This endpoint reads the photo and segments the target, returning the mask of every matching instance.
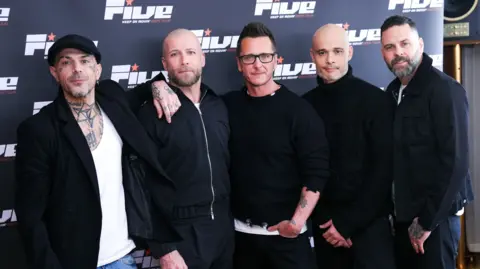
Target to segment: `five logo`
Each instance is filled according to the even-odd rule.
[[[442,0],[389,0],[388,10],[395,10],[397,7],[397,5],[403,5],[403,13],[418,12],[430,11],[439,9],[443,9],[443,5],[444,1]]]
[[[381,29],[379,28],[365,29],[355,30],[351,30],[349,29],[350,25],[347,23],[343,23],[345,24],[335,24],[342,27],[347,31],[347,33],[349,41],[352,46],[366,45],[375,44],[379,44],[381,39]]]
[[[32,56],[34,55],[36,50],[43,50],[44,52],[44,57],[46,60],[50,47],[54,44],[56,36],[54,33],[50,33],[49,35],[45,34],[28,34],[26,37],[25,56]],[[96,46],[98,46],[98,41],[93,41]]]
[[[3,210],[0,219],[0,227],[12,226],[12,225],[16,224],[17,220],[16,214],[14,210],[12,209],[6,209],[8,210]]]
[[[0,143],[0,161],[6,161],[11,159],[15,157],[16,155],[16,144],[7,144],[1,145]]]
[[[230,51],[236,51],[237,44],[239,37],[238,35],[234,36],[223,36],[222,41],[220,41],[220,36],[211,36],[212,30],[208,28],[209,29],[203,30],[191,30],[198,38],[202,49],[204,53],[216,53]]]
[[[18,77],[0,77],[0,94],[12,94],[16,92],[16,90],[18,83]]]
[[[316,76],[316,68],[314,62],[303,63],[287,64],[283,64],[284,58],[280,56],[277,61],[277,66],[274,72],[273,80],[288,80],[302,78],[311,78]]]
[[[118,83],[122,80],[128,80],[127,88],[130,89],[153,78],[161,72],[164,75],[168,83],[168,75],[167,71],[151,71],[151,76],[147,77],[148,71],[139,71],[139,65],[135,64],[133,65],[116,65],[112,66],[111,79]]]
[[[135,0],[107,0],[105,9],[104,20],[112,20],[117,15],[122,15],[122,24],[136,24],[151,23],[170,22],[172,17],[173,9],[174,7],[171,5],[153,6],[147,6],[144,12],[142,6],[131,6]]]
[[[10,8],[0,8],[0,26],[7,26],[8,24],[9,16],[10,12]]]
[[[264,13],[264,11],[270,11],[270,19],[279,19],[302,18],[308,18],[312,17],[315,11],[316,1],[294,1],[290,4],[289,2],[279,2],[279,0],[257,0],[256,2],[254,16],[262,16]]]

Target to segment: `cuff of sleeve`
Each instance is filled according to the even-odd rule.
[[[326,181],[320,180],[316,178],[317,179],[311,180],[307,180],[307,182],[303,185],[306,187],[307,191],[318,192],[322,192],[324,187],[326,183]]]
[[[418,222],[422,227],[424,230],[428,231],[432,231],[437,226],[434,222],[433,219],[433,214],[430,212],[434,212],[434,209],[431,205],[431,203],[429,199],[428,198],[424,209],[418,217]]]
[[[430,214],[421,214],[419,218],[418,217],[418,222],[422,228],[426,231],[432,231],[434,228],[435,230],[436,225],[433,224],[431,219],[428,215]]]
[[[149,241],[148,244],[148,246],[153,257],[157,259],[158,259],[169,253],[174,251],[177,250],[176,245],[172,243],[161,244],[155,241]]]
[[[153,82],[154,81],[166,81],[166,79],[162,72],[159,73],[159,74],[154,77],[151,81]]]

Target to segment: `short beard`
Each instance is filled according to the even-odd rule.
[[[202,73],[202,71],[200,70],[194,70],[194,76],[192,79],[188,80],[182,80],[175,76],[173,72],[172,73],[171,71],[172,75],[170,78],[170,79],[173,83],[174,84],[180,87],[189,87],[195,84],[200,80]]]
[[[412,75],[418,66],[420,62],[421,58],[421,54],[418,49],[417,51],[412,59],[400,56],[392,60],[390,64],[387,64],[391,72],[397,77],[401,79],[402,78],[407,77]],[[400,61],[405,61],[407,62],[407,66],[403,69],[399,70],[395,70],[393,66],[396,63]]]

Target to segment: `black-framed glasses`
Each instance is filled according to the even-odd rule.
[[[277,53],[263,53],[259,54],[249,54],[241,56],[239,56],[239,60],[240,59],[242,63],[247,64],[254,64],[257,58],[263,63],[268,63],[272,62],[273,59],[276,54]]]

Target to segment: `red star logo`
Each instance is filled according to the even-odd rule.
[[[126,0],[126,5],[128,6],[132,6],[132,4],[134,0]]]
[[[280,64],[282,64],[284,60],[285,59],[281,56],[277,59],[277,63]]]
[[[135,63],[135,64],[131,66],[132,72],[137,71],[138,71],[139,66]]]
[[[51,32],[48,36],[48,41],[54,41],[54,40],[56,36],[57,35],[55,35],[52,33]]]
[[[206,36],[210,36],[210,35],[212,31],[208,28],[204,31],[205,35]]]
[[[347,21],[345,24],[344,23],[342,27],[346,30],[348,30],[348,29],[350,25],[348,23]]]

